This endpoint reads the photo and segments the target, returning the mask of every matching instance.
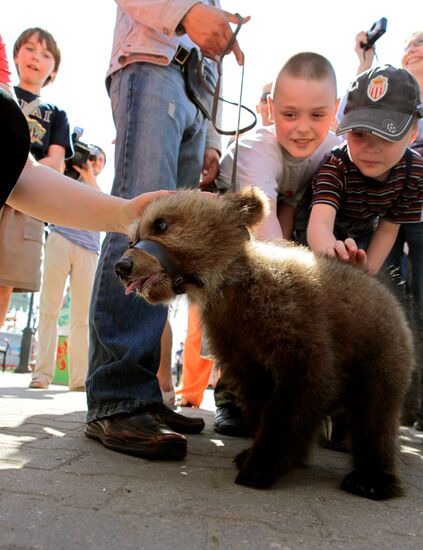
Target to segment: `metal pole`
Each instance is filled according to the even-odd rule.
[[[31,326],[34,296],[33,292],[30,293],[30,298],[27,321],[27,324],[23,331],[20,354],[19,363],[14,372],[19,373],[27,373],[31,371],[28,367],[30,355],[32,344],[32,338],[35,332]]]

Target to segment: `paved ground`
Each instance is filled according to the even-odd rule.
[[[348,495],[338,489],[341,478],[348,470],[348,456],[333,451],[316,449],[307,468],[294,471],[264,492],[234,485],[235,469],[231,458],[246,446],[248,440],[218,436],[212,429],[213,410],[211,395],[207,396],[200,413],[206,419],[206,429],[201,435],[188,436],[189,454],[183,462],[150,462],[112,452],[84,436],[85,393],[69,393],[65,387],[53,386],[48,390],[28,390],[29,374],[0,373],[0,550],[120,550],[133,549],[160,550],[317,549],[423,549],[423,454],[422,435],[411,429],[402,429],[401,471],[406,491],[406,497],[380,503]],[[184,408],[187,415],[199,412]]]

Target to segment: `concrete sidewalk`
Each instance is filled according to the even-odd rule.
[[[0,549],[5,550],[84,550],[169,549],[182,550],[329,549],[392,549],[423,548],[423,455],[422,434],[406,428],[402,429],[401,471],[406,493],[405,497],[384,502],[375,502],[346,494],[337,487],[349,468],[349,456],[316,447],[307,468],[295,470],[278,482],[272,489],[263,491],[245,488],[234,484],[236,471],[231,459],[248,444],[248,440],[220,436],[212,430],[213,412],[211,394],[206,397],[202,410],[183,409],[186,415],[200,414],[206,419],[206,430],[200,435],[188,436],[188,457],[181,462],[152,462],[112,452],[84,436],[85,394],[70,392],[65,387],[54,385],[48,390],[29,390],[30,374],[0,373]]]

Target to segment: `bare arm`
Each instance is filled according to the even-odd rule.
[[[288,204],[284,202],[280,202],[277,207],[277,216],[281,227],[283,238],[288,240],[292,239],[293,232],[296,212],[296,206]]]
[[[202,172],[201,177],[201,181],[199,185],[200,189],[205,190],[209,188],[214,182],[218,174],[219,170],[219,161],[220,157],[219,153],[216,149],[212,148],[206,148],[205,151]]]
[[[129,225],[142,214],[143,210],[148,203],[162,195],[167,194],[167,191],[159,191],[140,195],[132,200],[128,200],[101,193],[87,186],[35,162],[30,157],[12,193],[6,203],[16,209],[39,219],[56,224],[90,230],[126,233]]]
[[[42,158],[38,162],[55,170],[61,172],[62,170],[64,160],[65,156],[65,150],[63,146],[57,145],[50,145],[46,157]]]
[[[379,223],[378,227],[372,238],[367,251],[367,268],[370,274],[374,275],[377,274],[386,259],[394,244],[401,224],[395,224],[382,219]]]
[[[374,47],[366,50],[361,47],[361,43],[367,44],[367,34],[365,31],[361,31],[361,32],[357,34],[356,39],[355,47],[354,51],[355,51],[359,59],[359,65],[357,71],[357,75],[371,68],[374,59],[375,53]]]
[[[283,238],[282,230],[277,215],[277,209],[276,198],[270,197],[268,195],[269,205],[270,209],[268,214],[261,223],[257,226],[255,230],[255,234],[258,239],[267,241],[271,241]]]
[[[314,252],[326,255],[331,257],[335,257],[336,253],[335,247],[336,243],[336,239],[334,233],[333,233],[336,215],[336,209],[330,205],[324,204],[317,204],[312,207],[307,230],[307,241],[310,247]]]

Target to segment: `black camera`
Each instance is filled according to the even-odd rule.
[[[387,18],[382,18],[373,24],[371,28],[367,33],[367,43],[360,42],[361,47],[365,50],[371,49],[376,41],[386,32],[387,26]]]
[[[89,160],[96,160],[100,153],[99,149],[93,145],[84,143],[80,139],[83,133],[83,128],[75,127],[72,135],[72,139],[74,151],[74,155],[65,161],[65,169],[64,174],[69,177],[78,180],[80,175],[72,166],[74,165],[81,167]]]

